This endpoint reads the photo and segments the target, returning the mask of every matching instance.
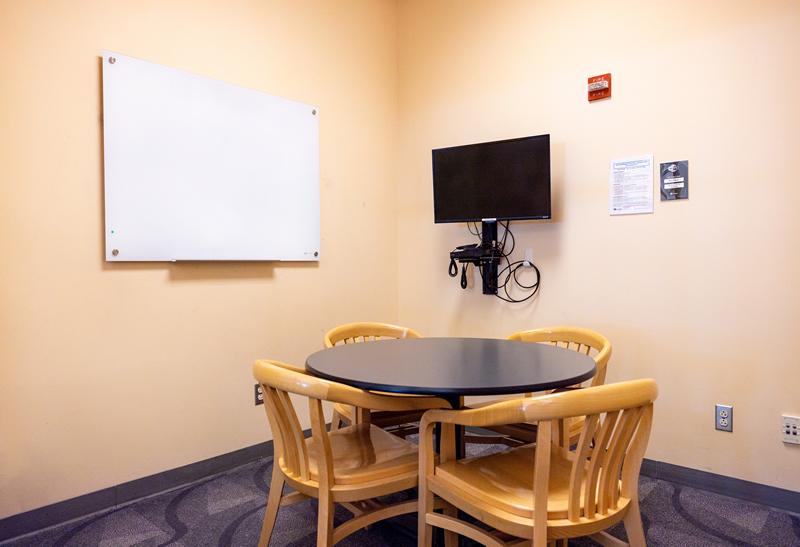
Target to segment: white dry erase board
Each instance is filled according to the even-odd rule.
[[[110,52],[103,52],[103,92],[106,261],[233,260],[318,260],[320,237],[319,172],[319,117],[316,107]]]

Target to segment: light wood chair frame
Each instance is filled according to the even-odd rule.
[[[380,322],[354,322],[335,327],[326,333],[324,337],[324,348],[331,348],[337,345],[370,342],[379,340],[390,339],[421,338],[421,334],[416,330],[406,327]],[[370,409],[359,408],[341,404],[335,404],[331,427],[335,430],[344,425],[363,422],[372,420]],[[377,416],[377,422],[384,427],[398,426],[397,433],[404,437],[409,434],[416,432],[416,428],[404,428],[398,427],[409,422],[419,420],[420,415],[413,406],[406,410],[395,413]]]
[[[612,352],[611,342],[603,335],[593,330],[581,327],[569,326],[558,326],[527,330],[514,333],[507,337],[508,340],[535,343],[544,343],[573,350],[590,356],[594,359],[596,366],[596,372],[589,385],[593,387],[605,384],[607,366]]]
[[[375,522],[398,515],[417,512],[417,500],[405,501],[386,506],[376,502],[374,498],[413,488],[418,484],[416,465],[402,473],[388,473],[384,470],[359,475],[357,480],[351,477],[341,481],[336,471],[332,449],[332,436],[347,434],[347,429],[329,433],[326,428],[322,402],[329,401],[362,407],[384,410],[399,410],[415,406],[419,410],[450,407],[446,400],[429,397],[409,399],[372,393],[308,375],[301,368],[274,360],[257,360],[253,367],[254,376],[261,385],[264,395],[264,406],[273,435],[274,455],[272,475],[265,514],[259,541],[259,547],[267,547],[272,534],[279,507],[292,504],[310,498],[318,499],[318,519],[317,546],[332,545],[358,530]],[[301,395],[308,398],[312,435],[311,441],[307,442],[289,394]],[[333,529],[333,512],[335,503],[343,504],[355,517]],[[286,495],[282,494],[284,485],[288,485],[296,491]],[[316,463],[316,479],[312,475],[310,462]],[[375,428],[369,424],[360,424],[351,428]],[[363,451],[371,450],[371,446],[364,446]]]
[[[324,342],[326,349],[339,344],[344,344],[357,343],[387,339],[422,338],[421,334],[417,331],[410,328],[387,323],[375,322],[354,322],[335,327],[326,333],[324,337]]]
[[[596,372],[588,384],[592,387],[605,384],[607,367],[612,351],[612,346],[608,338],[593,330],[585,328],[572,326],[556,326],[520,331],[508,336],[508,340],[530,343],[541,343],[572,350],[590,356],[595,360]],[[536,433],[535,428],[525,424],[511,424],[492,428],[497,435],[471,435],[465,436],[465,443],[501,443],[510,446],[516,446],[526,443],[534,442]],[[582,423],[581,419],[570,421],[569,425],[572,440],[576,442]],[[525,396],[532,396],[534,393],[526,393]]]
[[[466,410],[436,410],[425,412],[420,427],[419,515],[418,528],[420,547],[430,545],[432,526],[444,528],[452,546],[454,533],[461,534],[490,547],[517,544],[519,539],[509,542],[457,518],[453,510],[440,514],[433,512],[434,494],[502,533],[532,543],[533,547],[544,547],[554,541],[565,543],[566,538],[590,535],[603,545],[627,545],[602,531],[623,520],[631,546],[645,546],[645,541],[638,501],[638,479],[652,424],[653,402],[658,395],[655,380],[645,379],[496,403],[485,407]],[[455,425],[482,427],[519,422],[538,422],[535,454],[533,458],[532,510],[529,518],[507,512],[490,502],[456,490],[436,475],[436,468],[454,459],[453,430]],[[548,514],[548,492],[552,454],[559,454],[572,461],[569,479],[568,503],[565,514]],[[581,416],[585,418],[577,445],[572,451],[562,420]],[[433,428],[440,423],[443,437],[438,463],[432,448]]]

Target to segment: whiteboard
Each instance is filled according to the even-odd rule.
[[[316,107],[110,52],[103,52],[103,104],[106,261],[247,260],[319,260],[320,238],[319,169],[319,114]]]

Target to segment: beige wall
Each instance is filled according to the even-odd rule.
[[[250,365],[255,358],[268,356],[298,362],[320,347],[323,332],[332,325],[361,318],[396,320],[396,249],[385,241],[395,242],[393,174],[397,111],[395,5],[390,1],[110,1],[0,0],[0,518],[8,515],[261,442],[269,436],[262,407],[253,407]],[[99,50],[108,49],[320,106],[321,134],[322,259],[319,264],[104,264],[103,255]]]
[[[800,491],[800,450],[780,444],[778,426],[780,412],[800,413],[799,376],[793,344],[799,326],[798,189],[793,174],[800,122],[795,61],[800,55],[800,12],[795,2],[592,3],[452,0],[412,0],[394,1],[45,1],[0,0],[0,517],[261,442],[269,436],[261,409],[252,407],[249,365],[255,357],[271,356],[297,362],[319,347],[322,333],[330,325],[362,318],[403,321],[430,335],[502,336],[517,329],[552,324],[581,324],[606,332],[616,346],[608,380],[653,375],[662,387],[649,457]],[[108,49],[318,105],[321,115],[323,261],[317,264],[108,264],[103,263],[99,50]],[[544,276],[541,295],[529,305],[508,305],[472,289],[465,293],[446,273],[448,250],[470,240],[463,225],[432,225],[430,150],[435,147],[548,132],[552,135],[554,221],[514,224],[520,247],[531,247]],[[611,158],[653,152],[657,161],[691,160],[691,198],[688,202],[655,204],[655,215],[612,218],[607,215],[608,162]],[[585,79],[608,70],[614,74],[614,98],[598,104],[586,104]],[[735,433],[713,432],[713,403],[735,404]]]
[[[800,491],[800,448],[781,444],[779,422],[781,412],[800,414],[800,373],[795,342],[800,331],[800,221],[797,213],[800,197],[796,168],[800,139],[800,74],[800,5],[796,2],[606,2],[412,0],[400,2],[400,31],[399,286],[399,319],[429,335],[471,335],[502,336],[519,329],[556,324],[586,325],[608,334],[614,345],[609,381],[648,376],[658,379],[661,393],[648,457]],[[543,275],[541,294],[532,305],[509,305],[472,289],[466,293],[446,273],[449,249],[471,241],[464,224],[433,225],[430,155],[431,148],[550,132],[555,216],[551,222],[513,223],[519,247],[531,247]],[[690,200],[655,204],[655,214],[612,218],[607,214],[609,159],[653,152],[656,161],[690,160]],[[613,99],[588,105],[586,77],[613,72]],[[718,401],[735,405],[734,434],[713,431],[713,405]]]

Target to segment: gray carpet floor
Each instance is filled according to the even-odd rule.
[[[257,542],[272,465],[271,457],[178,489],[0,544],[5,547],[93,546],[107,547],[140,546],[254,546]],[[684,547],[721,545],[800,546],[800,516],[770,508],[664,481],[641,477],[640,492],[644,526],[650,546],[677,546]],[[271,545],[300,547],[315,545],[316,506],[313,500],[280,509]],[[378,524],[354,534],[339,544],[343,547],[415,546],[415,517],[405,516]],[[589,539],[580,538],[569,542],[571,546],[597,545]],[[340,508],[334,518],[337,524],[349,518],[349,513]],[[610,531],[624,540],[624,528],[620,525]]]

